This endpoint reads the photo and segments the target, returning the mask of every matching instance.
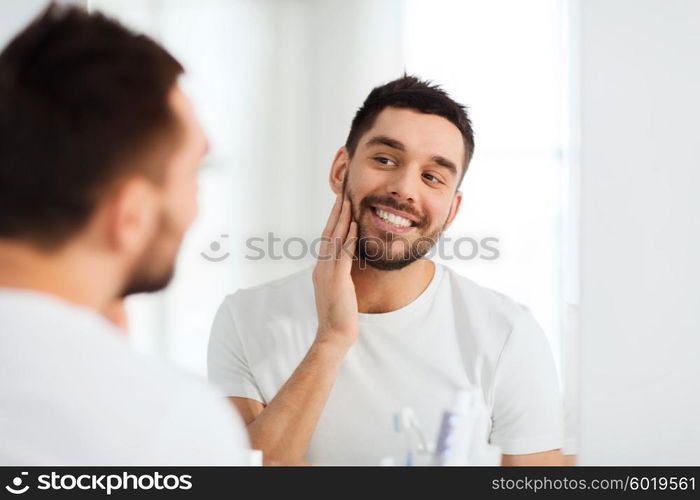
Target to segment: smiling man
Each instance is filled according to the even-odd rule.
[[[336,154],[330,173],[330,188],[338,195],[325,229],[316,267],[263,286],[237,292],[225,299],[215,318],[209,346],[209,376],[241,411],[255,447],[263,450],[266,463],[377,464],[385,457],[404,457],[406,444],[392,429],[393,414],[405,407],[412,407],[428,439],[436,438],[443,411],[450,406],[458,389],[478,386],[491,413],[490,442],[502,448],[504,465],[560,464],[563,435],[562,406],[555,367],[547,340],[528,309],[425,258],[440,234],[448,228],[459,211],[462,195],[459,188],[474,151],[473,131],[465,110],[439,88],[409,75],[374,89],[356,114],[346,143]]]

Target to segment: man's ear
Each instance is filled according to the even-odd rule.
[[[139,253],[149,241],[156,227],[158,214],[158,198],[156,188],[153,183],[142,177],[132,177],[121,183],[114,191],[110,197],[108,211],[108,229],[110,242],[117,251],[129,254]]]
[[[447,230],[452,223],[458,212],[461,205],[462,195],[461,191],[456,191],[449,214],[445,224],[443,230]]]
[[[342,146],[337,152],[333,162],[329,176],[329,184],[332,190],[336,195],[342,192],[344,179],[350,162],[349,153],[346,147]]]

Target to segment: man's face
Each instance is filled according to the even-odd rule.
[[[169,97],[172,109],[183,130],[182,139],[176,146],[169,161],[164,184],[158,187],[159,205],[158,225],[144,251],[136,261],[122,294],[124,296],[135,293],[156,291],[165,287],[174,275],[175,261],[185,232],[196,216],[198,183],[197,176],[199,166],[208,149],[208,143],[203,130],[197,119],[190,101],[176,86]]]
[[[389,107],[379,113],[372,128],[361,137],[355,152],[344,173],[343,188],[352,202],[354,219],[358,222],[359,235],[358,256],[374,268],[385,270],[400,269],[424,256],[436,242],[439,235],[451,223],[459,208],[462,194],[456,191],[464,164],[465,152],[463,138],[458,128],[442,116],[421,113],[414,110]]]

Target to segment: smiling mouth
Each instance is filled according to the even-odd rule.
[[[419,225],[414,221],[387,211],[375,206],[369,208],[375,219],[379,221],[380,227],[386,230],[390,230],[394,232],[406,232]]]

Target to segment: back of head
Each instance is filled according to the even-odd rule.
[[[95,209],[101,196],[121,179],[129,175],[143,175],[156,182],[163,181],[169,141],[176,140],[179,128],[168,101],[168,96],[183,68],[168,52],[148,37],[130,31],[115,21],[100,14],[90,14],[76,7],[60,7],[52,4],[9,43],[0,55],[0,239],[20,239],[48,249],[62,245],[84,226]]]

